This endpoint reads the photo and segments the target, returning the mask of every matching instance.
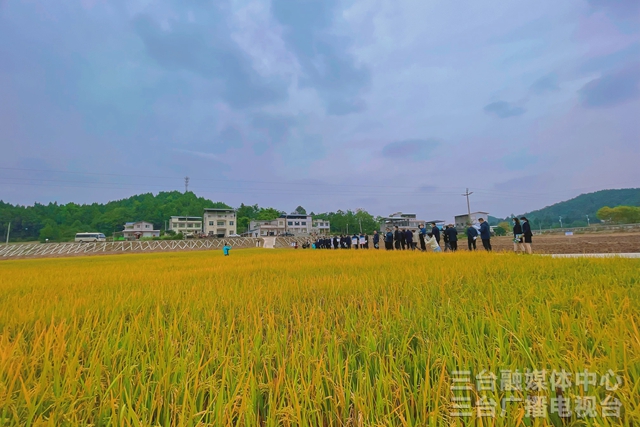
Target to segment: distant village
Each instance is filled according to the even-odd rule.
[[[329,220],[314,219],[312,215],[300,214],[283,214],[272,220],[250,220],[248,231],[237,235],[237,221],[235,209],[213,208],[205,208],[202,217],[196,216],[171,216],[166,226],[170,233],[181,234],[186,238],[208,238],[212,237],[221,238],[245,237],[290,236],[300,237],[332,234]],[[439,219],[418,219],[416,214],[412,213],[395,212],[386,217],[381,218],[379,231],[383,231],[388,227],[397,226],[404,229],[417,230],[420,224],[435,224],[441,229],[447,221]],[[141,220],[125,223],[124,230],[113,236],[122,240],[135,240],[160,237],[161,230],[155,229],[152,222]],[[456,216],[454,225],[459,231],[463,231],[469,224],[476,226],[480,218],[488,219],[489,212],[473,212]],[[361,232],[361,230],[343,230],[347,233]]]

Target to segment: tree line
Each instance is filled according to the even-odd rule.
[[[0,201],[0,235],[4,242],[9,222],[11,223],[11,241],[32,241],[36,240],[71,241],[77,232],[94,231],[101,232],[108,236],[123,229],[125,222],[143,220],[152,222],[155,229],[165,230],[166,221],[172,216],[202,216],[204,208],[232,208],[227,204],[196,196],[193,192],[172,192],[148,193],[102,204],[97,203],[81,205],[74,203],[62,204],[54,203],[44,204],[36,203],[32,206],[14,205]],[[593,220],[598,219],[613,223],[640,223],[640,189],[625,189],[621,190],[605,190],[588,194],[535,211],[526,214],[534,228],[560,228],[559,216],[563,217],[563,227],[579,227],[587,225],[587,215]],[[372,234],[379,226],[381,218],[373,216],[366,211],[358,209],[315,214],[310,212],[314,219],[329,220],[333,234],[360,233]],[[236,209],[238,233],[247,232],[251,220],[273,220],[286,212],[274,208],[242,204]],[[506,227],[505,232],[509,233],[509,218],[503,219],[489,217],[490,224]],[[306,214],[306,210],[299,205],[293,213]]]

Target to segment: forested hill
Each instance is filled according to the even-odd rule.
[[[592,224],[599,222],[596,216],[596,212],[601,208],[605,206],[613,207],[621,205],[632,206],[640,206],[640,188],[627,189],[605,190],[580,195],[572,199],[554,204],[550,206],[523,214],[533,221],[535,227],[550,228],[560,226],[559,219],[562,215],[562,222],[564,227],[576,227],[587,226],[587,214]]]
[[[6,236],[7,223],[11,222],[11,241],[43,239],[45,237],[51,240],[69,240],[76,232],[89,231],[99,231],[109,235],[122,229],[125,222],[141,220],[152,222],[155,229],[163,229],[164,221],[175,215],[202,216],[204,208],[230,208],[222,202],[216,202],[197,196],[192,192],[183,193],[176,191],[161,192],[154,196],[150,193],[138,195],[104,204],[79,205],[74,203],[63,204],[51,203],[46,205],[37,203],[33,206],[16,206],[0,201],[0,236]]]

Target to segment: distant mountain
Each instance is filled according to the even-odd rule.
[[[562,218],[562,225],[565,227],[574,227],[587,226],[587,214],[591,224],[600,222],[596,216],[596,212],[601,208],[605,206],[613,207],[621,205],[636,206],[640,206],[640,188],[632,188],[629,189],[603,190],[591,193],[582,194],[572,199],[554,204],[541,209],[526,213],[523,215],[530,219],[535,228],[551,228],[560,227],[560,215]]]

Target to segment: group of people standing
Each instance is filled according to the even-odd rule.
[[[448,224],[442,230],[433,222],[428,229],[424,224],[419,224],[417,231],[397,226],[392,229],[387,227],[383,237],[376,230],[371,238],[374,250],[380,248],[382,238],[386,250],[416,250],[427,251],[427,247],[434,252],[442,252],[441,239],[444,244],[444,251],[454,252],[458,250],[458,232],[453,224]],[[303,244],[303,248],[311,247],[315,249],[369,249],[370,235],[362,234],[318,237],[315,242]],[[513,218],[514,251],[531,254],[532,233],[527,217]],[[470,224],[465,232],[469,251],[477,250],[476,242],[479,237],[481,241],[485,251],[492,251],[491,240],[491,230],[489,224],[483,218],[479,218],[479,229]]]
[[[419,247],[420,251],[426,251],[428,246],[433,252],[441,252],[440,242],[442,234],[444,236],[445,250],[449,250],[453,251],[457,250],[457,232],[451,223],[442,231],[437,227],[435,223],[431,223],[432,228],[428,229],[423,224],[419,224],[418,230],[400,229],[399,226],[394,226],[394,230],[387,228],[384,238],[385,250],[415,250]]]
[[[466,233],[468,240],[468,247],[470,251],[476,250],[476,241],[479,236],[486,251],[492,251],[491,240],[491,232],[489,224],[481,217],[478,221],[480,224],[479,230],[471,224],[467,227]]]
[[[513,218],[514,251],[517,253],[521,252],[529,254],[532,254],[532,246],[531,248],[533,234],[528,220],[525,216],[519,218]]]
[[[315,249],[349,249],[353,248],[369,249],[369,236],[366,234],[343,235],[330,237],[329,236],[317,238],[315,242],[307,245]],[[306,248],[304,244],[302,248]]]

